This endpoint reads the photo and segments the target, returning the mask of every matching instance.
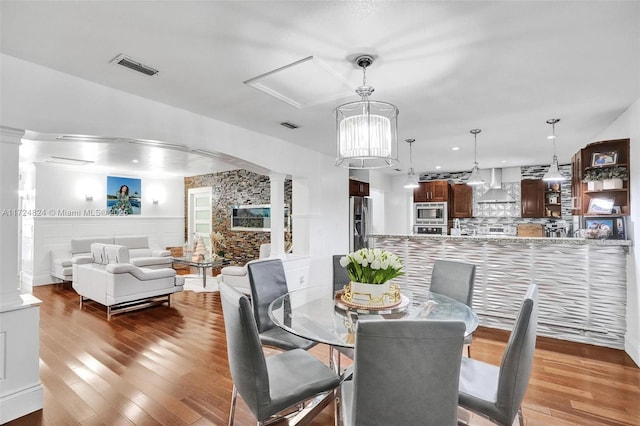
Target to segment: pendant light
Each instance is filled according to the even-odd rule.
[[[552,125],[552,135],[547,138],[549,139],[553,139],[553,147],[554,151],[552,162],[548,170],[543,177],[543,181],[561,181],[566,180],[566,177],[560,173],[558,166],[558,162],[556,154],[556,145],[555,124],[561,120],[558,118],[553,118],[546,121],[546,123]]]
[[[355,62],[363,71],[363,84],[356,89],[356,93],[361,96],[361,100],[340,105],[336,109],[337,153],[336,165],[356,169],[373,169],[392,166],[398,163],[397,144],[397,122],[398,108],[390,103],[369,100],[369,96],[373,93],[374,88],[366,84],[366,68],[373,63],[373,57],[369,55],[363,55],[356,58]]]
[[[417,180],[414,170],[412,166],[412,145],[415,141],[415,139],[406,139],[405,141],[409,144],[410,154],[410,166],[408,174],[406,184],[405,182],[404,188],[409,189],[419,188],[418,178]]]
[[[474,135],[474,165],[470,176],[466,183],[469,185],[478,185],[486,183],[481,177],[479,171],[477,159],[477,136],[481,131],[481,129],[470,129],[470,133]]]

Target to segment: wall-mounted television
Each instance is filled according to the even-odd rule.
[[[594,239],[626,239],[626,217],[622,216],[585,216],[583,225],[584,229],[585,238]]]
[[[259,205],[240,205],[231,207],[231,230],[248,231],[261,231],[266,232],[271,230],[271,208],[270,204],[261,204]],[[285,230],[289,229],[289,211],[288,206],[285,206],[284,216],[285,224],[284,223]]]

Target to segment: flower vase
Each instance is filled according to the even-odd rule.
[[[362,283],[356,282],[351,282],[350,285],[351,291],[353,295],[353,302],[366,305],[380,305],[385,303],[385,294],[389,292],[389,287],[390,283],[388,282],[381,284]]]
[[[588,184],[588,191],[601,191],[603,188],[603,182],[601,181],[590,181],[586,184]]]
[[[602,189],[606,190],[615,189],[619,189],[623,188],[623,183],[622,179],[618,178],[614,178],[612,179],[605,179],[602,183]]]

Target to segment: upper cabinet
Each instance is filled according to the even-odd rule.
[[[572,215],[593,215],[608,214],[610,205],[614,207],[612,213],[618,213],[624,215],[630,215],[630,182],[627,178],[630,174],[629,151],[630,139],[619,139],[592,143],[588,145],[573,156],[572,161]]]
[[[353,179],[349,179],[349,196],[369,196],[369,182],[363,182]]]
[[[448,210],[449,218],[472,218],[473,202],[473,189],[470,185],[464,184],[451,184],[449,187],[449,197]]]
[[[435,181],[419,182],[419,187],[414,189],[414,202],[444,202],[448,201],[448,183],[444,180]]]
[[[545,196],[544,191],[545,185],[543,179],[523,179],[521,182],[521,217],[526,218],[537,218],[544,217],[545,206],[544,205],[544,198]]]

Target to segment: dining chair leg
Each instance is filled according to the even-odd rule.
[[[471,358],[471,354],[470,349],[471,345],[469,344],[470,345],[466,345],[467,349],[467,357],[470,358]]]
[[[522,408],[520,407],[518,411],[518,415],[519,425],[521,426],[525,426],[524,420],[522,412]]]
[[[228,426],[233,426],[234,422],[235,410],[237,398],[237,389],[234,383],[233,387],[232,392],[231,404],[229,416]]]

